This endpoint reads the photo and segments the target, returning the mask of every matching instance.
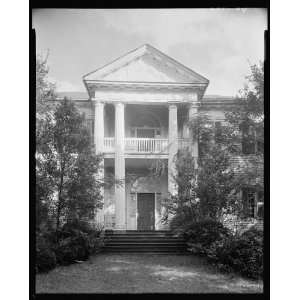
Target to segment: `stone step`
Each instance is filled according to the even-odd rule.
[[[172,251],[174,252],[168,251],[143,251],[145,252],[140,251],[136,251],[132,250],[128,251],[123,251],[121,252],[117,250],[114,250],[106,251],[104,249],[103,253],[113,254],[120,255],[124,254],[128,255],[128,254],[147,255],[175,255],[173,256],[182,255],[192,255],[192,253],[191,252],[183,251]]]
[[[170,254],[174,254],[179,253],[186,254],[190,253],[185,249],[151,249],[143,248],[139,249],[131,248],[106,248],[102,251],[108,253],[145,253],[149,254],[150,253],[156,253],[160,254],[161,253]]]
[[[109,244],[104,246],[105,249],[137,249],[149,249],[147,250],[154,249],[166,249],[164,250],[173,249],[171,250],[177,249],[179,250],[188,248],[187,247],[187,246],[183,244],[184,245],[179,245],[161,244],[162,245],[154,244],[148,244],[150,245],[142,244],[130,244],[132,245],[124,244]]]
[[[105,235],[124,235],[122,234],[128,235],[132,235],[130,234],[137,235],[174,235],[174,232],[170,231],[137,231],[131,230],[133,231],[105,231]]]
[[[110,242],[106,243],[106,246],[116,245],[129,246],[136,246],[134,245],[141,246],[166,246],[186,246],[186,243],[182,242],[176,242],[172,243],[166,242],[161,241],[163,242],[151,242],[147,243],[143,242]]]
[[[167,237],[181,238],[183,237],[174,235],[170,234],[160,234],[162,233],[154,234],[141,234],[143,233],[137,234],[133,234],[135,233],[129,234],[118,234],[114,233],[116,234],[105,234],[106,237],[148,237]]]
[[[169,240],[161,239],[163,240],[155,239],[151,240],[135,239],[111,239],[109,240],[105,240],[106,245],[107,244],[112,243],[126,243],[130,244],[132,243],[149,244],[156,244],[154,243],[162,244],[160,243],[169,244],[185,244],[185,241],[183,240]]]
[[[182,237],[175,236],[173,232],[169,231],[105,231],[105,245],[104,250],[105,252],[124,253],[187,253],[187,245]]]

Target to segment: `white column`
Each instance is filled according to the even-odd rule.
[[[117,103],[115,106],[115,178],[122,181],[122,185],[116,184],[115,187],[115,197],[116,201],[115,205],[116,223],[116,229],[125,230],[126,224],[126,208],[125,179],[125,159],[124,152],[125,132],[125,128],[124,103]]]
[[[197,142],[193,140],[193,133],[191,129],[189,129],[189,137],[192,141],[192,148],[191,150],[193,158],[194,156],[195,162],[195,163],[197,162],[198,154],[198,144]],[[188,111],[189,117],[189,121],[196,117],[198,110],[198,106],[197,108],[196,104],[191,104],[189,107],[189,113]]]
[[[177,108],[176,104],[170,104],[169,107],[169,146],[168,167],[168,190],[170,194],[175,195],[177,192],[177,187],[176,182],[174,178],[175,175],[176,177],[176,161],[175,163],[176,156],[178,149],[178,134],[177,113]]]
[[[95,104],[95,113],[94,132],[94,141],[96,152],[97,154],[103,152],[104,146],[104,105],[106,105],[102,102],[98,101]]]
[[[97,154],[102,153],[104,149],[104,111],[105,103],[98,101],[96,102],[95,103],[95,110],[94,131],[94,139],[95,149]],[[103,209],[97,209],[95,217],[95,222],[98,224],[104,223],[104,214]],[[100,180],[104,183],[104,158],[103,158],[100,164],[100,166],[98,176],[98,180]],[[101,187],[101,191],[100,191],[103,198],[104,198],[104,187]]]

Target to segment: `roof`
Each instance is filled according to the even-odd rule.
[[[205,95],[202,100],[202,103],[206,105],[221,105],[225,104],[231,105],[229,104],[234,104],[235,100],[235,97],[216,95]],[[77,91],[79,92],[57,92],[57,100],[63,99],[65,97],[72,100],[77,101],[88,101],[89,97],[87,92]]]
[[[173,83],[192,84],[201,84],[207,86],[209,82],[209,80],[180,63],[152,46],[148,44],[146,44],[133,50],[111,62],[83,76],[84,82],[117,82],[146,83],[169,84]]]
[[[88,100],[89,98],[89,96],[87,92],[77,91],[79,92],[69,92],[65,91],[67,92],[56,92],[57,97],[55,98],[60,99],[64,99],[62,98],[66,97],[73,100]]]

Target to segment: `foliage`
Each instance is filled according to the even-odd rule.
[[[233,236],[230,231],[226,230],[221,224],[207,222],[204,222],[205,226],[192,226],[186,229],[184,233],[189,245],[190,251],[198,255],[204,256],[211,262],[218,266],[221,270],[229,272],[235,271],[250,278],[260,278],[263,274],[263,232],[253,227],[241,235],[237,235]]]
[[[217,250],[223,246],[226,240],[231,237],[231,232],[220,222],[211,219],[207,219],[197,223],[192,224],[186,227],[184,231],[183,235],[187,241],[188,246],[190,251],[195,254],[206,257],[212,262],[218,262],[217,254]]]
[[[204,246],[208,246],[212,243],[216,241],[224,238],[228,236],[229,236],[229,232],[227,228],[225,228],[221,222],[216,221],[212,219],[206,219],[196,223],[191,223],[189,226],[185,227],[184,236],[187,239],[192,242],[199,242]]]
[[[58,264],[65,265],[75,262],[77,260],[87,260],[90,254],[88,234],[79,230],[72,230],[72,232],[60,232],[61,237],[55,247],[55,252],[57,259]]]
[[[247,182],[255,182],[258,188],[263,189],[263,172],[262,172],[264,164],[264,121],[265,117],[264,112],[264,66],[262,62],[257,65],[251,65],[251,74],[246,77],[247,82],[236,98],[236,104],[230,111],[226,113],[226,117],[227,127],[231,129],[234,133],[232,136],[236,144],[248,146],[243,150],[242,147],[237,148],[240,155],[252,153],[251,151],[247,153],[247,147],[256,148],[255,152],[253,152],[256,155],[247,157],[248,165],[244,169],[242,180],[247,184]]]
[[[244,275],[251,278],[258,278],[262,277],[263,273],[263,232],[254,228],[255,229],[250,229],[242,234],[241,236],[236,236],[231,239],[228,239],[223,246],[217,249],[218,264],[222,267],[230,268],[235,271],[239,272]]]
[[[67,265],[79,261],[87,260],[90,255],[101,252],[104,244],[104,236],[101,228],[95,228],[87,222],[73,220],[66,223],[58,230],[54,230],[50,227],[45,226],[45,227],[36,233],[37,238],[36,247],[36,268],[37,272],[45,272],[51,270],[57,265]]]
[[[165,201],[164,205],[167,209],[163,221],[167,222],[172,219],[171,223],[172,227],[181,227],[191,222],[197,223],[201,220],[208,218],[216,220],[219,220],[224,211],[231,209],[237,197],[237,191],[240,184],[233,172],[230,153],[227,147],[226,131],[222,132],[224,141],[219,143],[212,143],[210,138],[214,133],[213,127],[204,126],[200,126],[198,133],[201,144],[200,149],[202,149],[197,162],[198,168],[194,167],[195,161],[190,152],[186,151],[178,152],[176,163],[177,174],[175,180],[178,187],[178,194],[170,197]],[[200,117],[196,121],[203,121]]]
[[[102,157],[95,154],[91,141],[91,137],[89,131],[84,124],[84,118],[79,112],[71,101],[66,99],[55,107],[54,111],[53,118],[47,116],[41,123],[41,129],[37,133],[37,141],[36,170],[37,178],[41,178],[43,182],[46,182],[45,189],[48,191],[42,195],[50,203],[49,196],[52,201],[53,211],[57,229],[60,229],[61,220],[93,218],[94,210],[101,205],[102,196],[100,193],[100,187],[104,184],[97,177]]]
[[[36,271],[39,272],[44,272],[48,271],[52,269],[56,266],[56,257],[54,252],[51,248],[51,245],[47,238],[40,233],[36,233],[36,257],[35,261],[36,265]]]
[[[48,53],[45,58],[41,55],[36,56],[36,103],[37,121],[38,119],[43,117],[43,115],[47,114],[51,108],[51,106],[47,104],[47,100],[52,99],[55,97],[55,84],[51,83],[48,78],[49,68],[47,61],[48,61]]]
[[[252,186],[263,189],[263,157],[260,152],[240,161],[236,159],[243,156],[241,144],[245,137],[243,127],[253,125],[257,131],[256,137],[263,142],[263,128],[264,116],[263,105],[264,101],[263,88],[263,64],[251,66],[251,75],[247,77],[248,84],[242,91],[231,111],[226,113],[226,121],[216,125],[209,117],[202,112],[195,116],[189,123],[194,139],[198,144],[197,170],[194,166],[194,159],[189,152],[179,152],[176,159],[177,174],[175,178],[178,188],[178,196],[169,196],[165,202],[166,214],[162,221],[169,222],[171,218],[173,227],[183,226],[191,220],[196,223],[205,218],[220,220],[224,214],[235,214],[244,219],[244,210],[238,193],[243,187]]]

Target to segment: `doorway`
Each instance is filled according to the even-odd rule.
[[[138,214],[137,223],[137,230],[155,230],[155,193],[138,193],[137,196],[137,210]]]

